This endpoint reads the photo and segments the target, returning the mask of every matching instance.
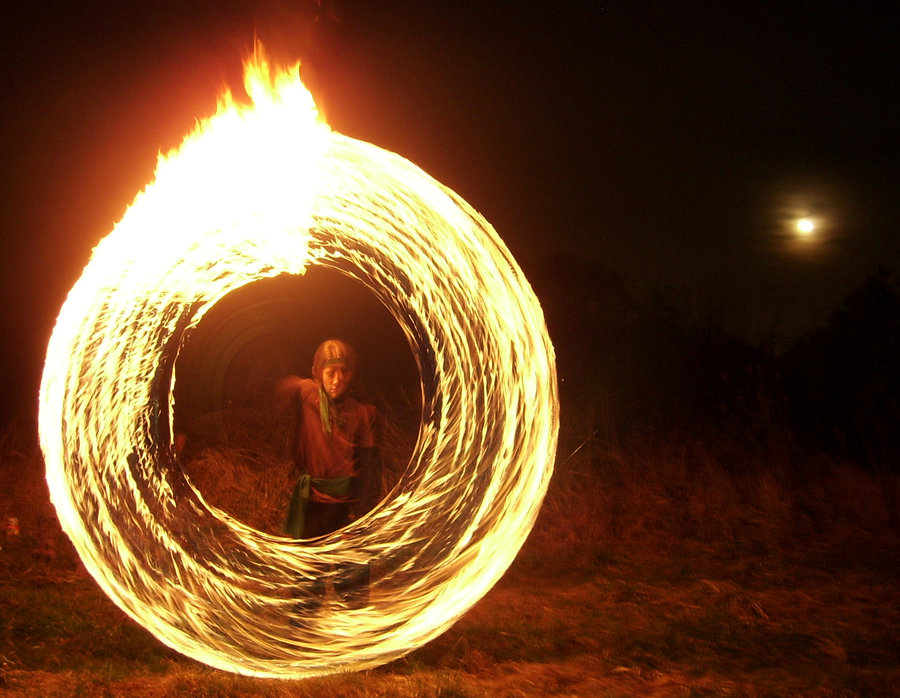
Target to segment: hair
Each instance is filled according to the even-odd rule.
[[[355,372],[356,362],[356,354],[352,347],[344,341],[336,339],[329,339],[322,343],[317,349],[313,357],[312,376],[317,382],[321,382],[322,372],[327,365],[335,363],[343,363],[350,372]]]

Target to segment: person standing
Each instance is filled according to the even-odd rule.
[[[322,343],[314,353],[311,380],[292,375],[281,382],[281,393],[290,400],[296,420],[291,447],[291,455],[299,476],[289,504],[285,532],[289,537],[308,539],[328,534],[350,523],[355,512],[353,506],[359,500],[362,479],[372,470],[375,453],[375,407],[359,401],[349,394],[356,368],[356,355],[352,347],[342,340],[331,339]]]

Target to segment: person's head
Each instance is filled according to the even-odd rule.
[[[313,359],[312,376],[315,381],[324,388],[325,392],[333,399],[339,398],[344,394],[353,378],[356,365],[356,356],[354,350],[345,342],[335,339],[331,339],[322,343],[315,352]]]

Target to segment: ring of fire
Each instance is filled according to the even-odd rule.
[[[320,120],[296,70],[270,78],[265,62],[248,65],[245,81],[254,106],[239,106],[230,99],[173,154],[160,159],[155,180],[138,196],[112,232],[102,240],[62,308],[49,344],[41,386],[39,425],[51,496],[63,526],[89,571],[114,602],[168,646],[212,666],[246,675],[300,677],[373,667],[399,657],[440,634],[490,589],[510,565],[532,526],[550,478],[559,427],[553,351],[539,304],[521,271],[490,225],[459,197],[400,156],[330,131]],[[351,527],[313,542],[293,541],[255,531],[207,504],[183,474],[173,454],[170,426],[175,360],[188,335],[209,308],[229,292],[263,277],[302,273],[310,265],[326,265],[360,280],[386,305],[408,337],[422,377],[423,415],[418,440],[407,470],[389,497]],[[357,609],[330,597],[313,615],[301,610],[316,581],[338,575],[350,565],[371,566],[368,603]]]

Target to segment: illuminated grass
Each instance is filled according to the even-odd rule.
[[[250,679],[212,670],[169,651],[112,605],[78,567],[63,543],[55,559],[44,558],[30,528],[49,501],[12,501],[2,493],[38,496],[27,480],[40,478],[40,461],[18,460],[17,478],[0,468],[0,509],[24,509],[22,540],[0,552],[0,695],[266,696],[537,696],[892,695],[900,675],[900,607],[896,593],[900,580],[895,529],[882,524],[881,504],[867,496],[870,511],[858,511],[850,503],[876,485],[859,471],[840,468],[819,482],[795,487],[757,475],[775,489],[766,494],[748,473],[741,498],[704,490],[729,478],[710,461],[701,462],[708,474],[692,480],[690,463],[645,452],[619,455],[593,471],[586,461],[567,463],[551,486],[545,508],[523,552],[499,584],[446,633],[402,659],[371,671],[300,681]],[[720,503],[705,510],[713,522],[728,513],[731,525],[718,533],[699,514],[676,516],[679,507],[671,492],[681,490],[681,506],[700,497]],[[821,498],[813,509],[833,512],[825,519],[803,518],[798,501],[809,511],[810,491],[836,493],[832,499]],[[577,546],[558,532],[582,526],[589,532]],[[659,477],[643,477],[642,468],[653,466]],[[604,508],[614,499],[621,503],[615,514]]]

